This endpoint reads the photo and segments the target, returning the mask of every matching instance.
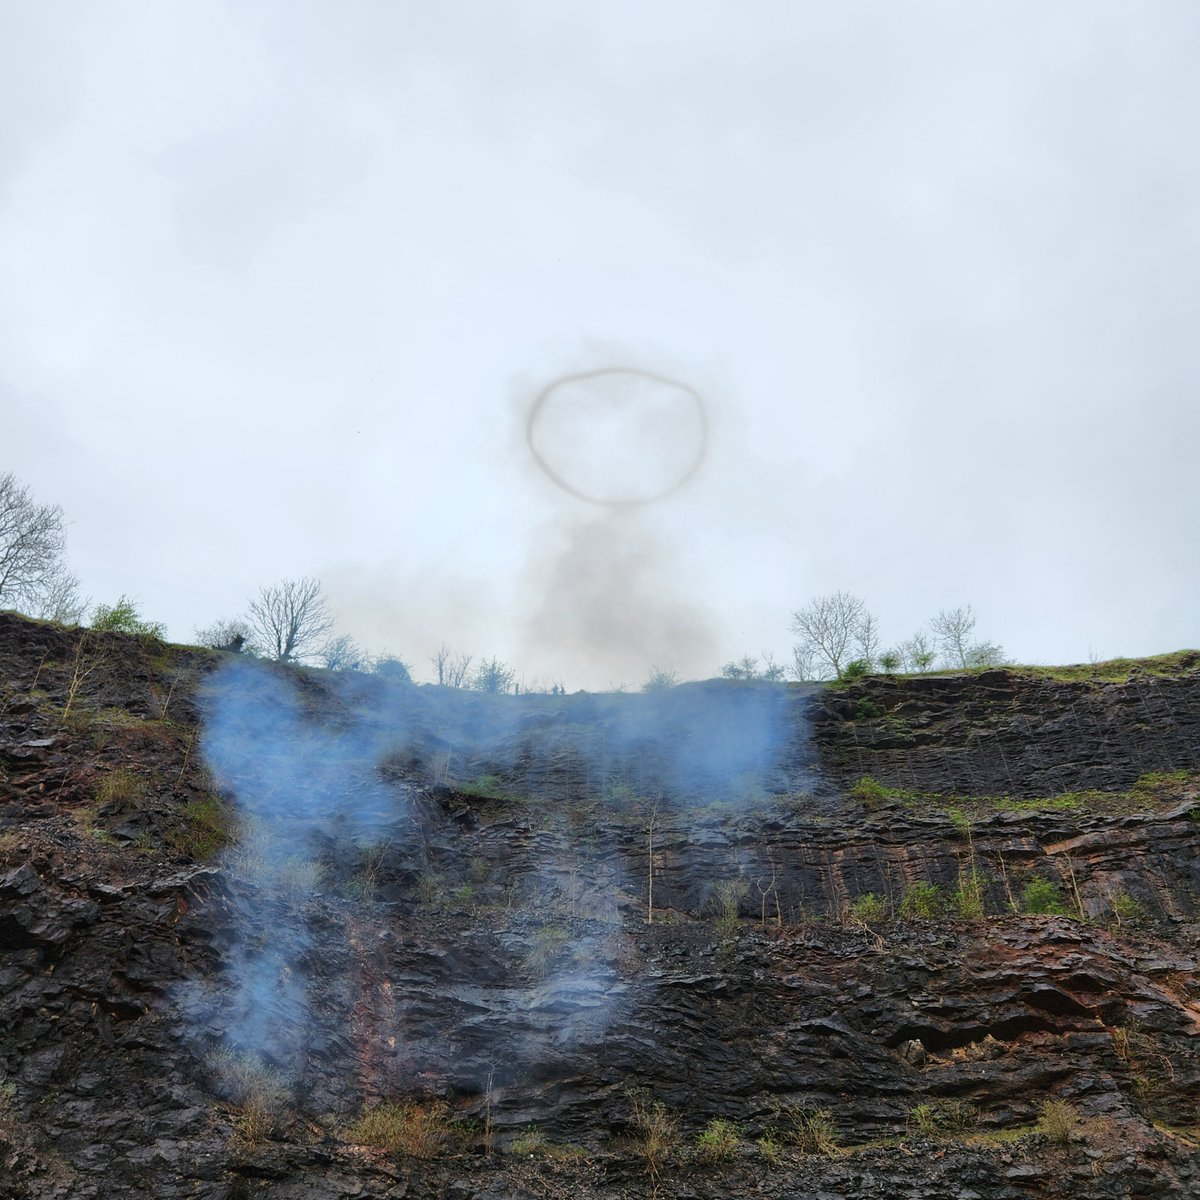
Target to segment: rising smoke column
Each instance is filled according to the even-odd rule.
[[[695,671],[715,659],[719,642],[714,621],[702,599],[684,592],[680,582],[678,544],[660,519],[673,498],[683,492],[703,468],[709,454],[709,416],[703,399],[690,385],[655,372],[618,365],[561,376],[542,387],[530,401],[525,421],[525,441],[534,462],[563,498],[562,510],[540,535],[523,572],[524,654],[541,659],[548,650],[562,661],[565,673],[609,671],[609,679],[644,677],[652,664]]]
[[[201,750],[217,785],[234,799],[242,825],[238,843],[225,857],[237,934],[223,967],[230,987],[220,1004],[227,1044],[287,1064],[299,1053],[309,1023],[308,998],[301,963],[313,946],[303,907],[323,890],[321,854],[334,844],[368,845],[394,828],[407,797],[403,790],[380,779],[379,762],[395,734],[350,718],[339,721],[318,711],[318,704],[331,705],[328,697],[305,698],[299,679],[280,668],[234,660],[217,673],[204,696]]]

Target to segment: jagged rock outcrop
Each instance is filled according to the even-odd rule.
[[[1200,671],[1079,684],[1001,673],[866,682],[844,691],[702,685],[653,703],[639,697],[485,698],[267,670],[226,726],[236,753],[209,744],[225,656],[69,631],[0,614],[0,1197],[507,1197],[538,1196],[1107,1197],[1199,1194],[1200,1053],[1198,728]],[[353,1122],[363,1108],[392,1099],[421,1104],[442,1123],[443,1152],[427,1160],[364,1146]],[[636,1104],[663,1106],[667,1157],[650,1170]],[[696,1152],[696,1137],[714,1119],[735,1123],[740,1139],[724,1158]],[[796,1123],[824,1113],[841,1153],[817,1153]],[[1013,913],[1031,880],[1070,915]],[[999,797],[1049,800],[1089,789],[1101,794],[1055,806],[1011,807]],[[237,1071],[254,1070],[273,1110],[264,1117]],[[290,857],[271,859],[271,821],[287,821]],[[1062,1103],[1063,1129],[1038,1125],[1046,1100]],[[961,916],[968,883],[984,915]],[[263,704],[284,714],[272,726],[256,723]],[[324,787],[329,811],[303,799]]]

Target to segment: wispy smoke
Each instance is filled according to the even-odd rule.
[[[687,486],[702,468],[708,455],[709,419],[704,401],[691,386],[657,373],[621,365],[562,376],[543,386],[527,403],[526,442],[532,460],[565,496],[563,513],[531,551],[521,580],[524,617],[522,655],[544,657],[548,650],[557,656],[565,675],[592,678],[607,669],[610,681],[644,680],[652,665],[706,674],[717,656],[719,640],[713,617],[681,577],[679,548],[654,517],[664,503]]]
[[[532,554],[524,572],[523,590],[528,599],[522,631],[521,654],[536,658],[552,651],[565,679],[594,677],[599,670],[607,670],[611,681],[638,682],[646,678],[652,666],[707,673],[718,656],[719,638],[711,612],[683,591],[675,558],[664,536],[656,532],[643,513],[636,510],[613,510],[565,518]]]
[[[330,980],[316,965],[336,959],[326,939],[341,938],[365,915],[344,885],[364,852],[376,853],[385,880],[371,938],[400,937],[417,905],[419,877],[435,868],[451,886],[485,850],[505,875],[507,918],[515,933],[477,963],[481,979],[447,981],[488,990],[497,1022],[472,1022],[473,1059],[451,1065],[460,1086],[483,1086],[492,1062],[502,1062],[505,1085],[553,1060],[567,1073],[573,1047],[602,1038],[625,993],[613,965],[613,923],[641,911],[636,894],[643,861],[614,846],[582,851],[574,834],[513,840],[510,818],[495,827],[461,822],[462,791],[518,797],[522,821],[553,820],[567,812],[622,807],[627,814],[652,809],[659,814],[718,799],[751,801],[794,787],[808,765],[800,697],[782,685],[709,683],[638,695],[500,696],[404,684],[353,672],[312,676],[236,660],[214,675],[204,700],[202,753],[219,786],[235,799],[244,829],[226,860],[223,908],[228,926],[218,979],[185,998],[203,1036],[262,1057],[286,1073],[298,1073],[312,1042],[343,1044],[357,984]],[[404,1041],[402,984],[396,984],[394,1008],[380,1018]],[[404,1090],[406,1064],[398,1061],[388,1085]],[[552,939],[543,935],[552,919],[567,922]]]

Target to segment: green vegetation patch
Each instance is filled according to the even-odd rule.
[[[1111,792],[1092,789],[1067,792],[1052,796],[1019,798],[1007,795],[962,796],[889,786],[867,774],[850,788],[849,795],[869,809],[876,809],[890,802],[898,802],[916,810],[929,811],[944,810],[957,824],[963,819],[974,819],[1000,812],[1020,813],[1059,812],[1083,815],[1087,813],[1110,814],[1143,811],[1179,801],[1200,786],[1200,773],[1183,769],[1169,772],[1144,773],[1127,791]]]

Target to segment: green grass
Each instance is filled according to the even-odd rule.
[[[171,840],[174,852],[200,860],[211,859],[234,840],[236,829],[234,816],[228,804],[215,794],[209,793],[188,801],[183,808],[184,823]]]
[[[1089,681],[1126,682],[1134,672],[1172,678],[1200,672],[1200,650],[1181,650],[1165,654],[1140,658],[1120,657],[1095,663],[1052,666],[1026,665],[1003,668],[1015,674],[1064,681]]]
[[[1013,664],[1001,666],[955,667],[942,667],[924,672],[886,673],[879,670],[867,678],[886,678],[890,680],[900,680],[959,675],[974,675],[999,671],[1013,676],[1034,679],[1047,679],[1065,682],[1127,682],[1133,673],[1173,678],[1200,673],[1200,650],[1186,649],[1159,655],[1136,658],[1119,657],[1093,663],[1054,665],[1032,664]],[[837,689],[857,680],[843,680],[824,681],[824,686]]]
[[[1189,786],[1200,785],[1200,773],[1188,770],[1145,773],[1125,792],[1108,792],[1095,789],[1067,792],[1052,796],[1024,798],[1005,795],[961,796],[921,791],[884,785],[871,776],[864,776],[849,789],[849,795],[871,810],[893,800],[916,810],[943,810],[956,822],[1000,812],[1020,813],[1057,812],[1080,814],[1091,812],[1106,814],[1142,811],[1181,799]]]
[[[695,1148],[697,1157],[705,1162],[711,1163],[726,1162],[736,1157],[741,1147],[741,1138],[737,1128],[732,1122],[719,1118],[714,1118],[697,1137]]]
[[[933,798],[930,794],[920,792],[913,790],[887,786],[868,775],[861,778],[850,790],[850,795],[870,809],[878,807],[889,801],[898,801],[905,804],[914,805]]]
[[[506,789],[500,776],[492,774],[482,774],[468,782],[456,785],[455,790],[464,797],[505,802],[520,802],[522,798]]]

